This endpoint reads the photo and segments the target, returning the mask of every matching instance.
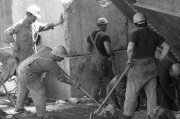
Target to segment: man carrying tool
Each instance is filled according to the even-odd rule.
[[[31,55],[34,54],[35,50],[34,46],[35,44],[35,40],[38,35],[37,34],[38,32],[45,31],[50,29],[54,29],[57,25],[62,24],[64,20],[62,13],[59,20],[59,21],[55,23],[43,24],[39,22],[35,21],[38,19],[36,18],[41,18],[40,13],[40,9],[39,7],[35,5],[32,5],[28,7],[26,11],[26,17],[19,21],[14,24],[7,29],[4,32],[6,40],[5,38],[4,42],[6,43],[10,43],[13,49],[13,56],[16,60],[17,64],[17,66],[24,60]],[[15,40],[13,36],[14,34],[16,35],[16,39]]]
[[[150,29],[147,28],[147,22],[144,15],[141,13],[136,13],[133,18],[133,22],[137,28],[131,35],[129,41],[128,45],[127,50],[128,61],[127,62],[131,67],[128,74],[127,84],[125,98],[124,108],[123,115],[122,119],[131,119],[136,108],[137,97],[138,97],[141,88],[144,87],[147,97],[147,111],[149,119],[151,116],[151,111],[157,106],[156,89],[157,79],[156,81],[157,73],[157,67],[155,63],[155,57],[154,59],[155,52],[157,47],[160,46],[162,47],[162,52],[159,58],[159,61],[161,61],[165,58],[169,51],[170,47],[165,41],[164,38]]]
[[[72,80],[69,80],[67,76],[63,74],[63,72],[62,70],[57,63],[57,62],[61,62],[65,57],[68,57],[68,55],[65,48],[61,45],[57,45],[52,49],[46,46],[41,47],[41,49],[37,52],[36,53],[29,57],[20,64],[18,68],[18,92],[16,106],[14,112],[18,113],[22,113],[27,111],[24,108],[24,103],[28,93],[29,92],[32,97],[37,113],[38,117],[43,118],[47,118],[48,119],[46,112],[46,105],[45,88],[42,83],[41,81],[41,77],[43,73],[47,72],[51,73],[56,76],[57,79],[61,82],[63,82],[73,86],[75,86],[78,88],[80,88],[80,84]]]
[[[100,95],[100,91],[101,93],[103,92],[102,88],[104,83],[106,87],[107,85],[111,79],[115,76],[112,69],[112,60],[115,59],[115,55],[111,47],[110,46],[110,42],[111,44],[110,38],[107,33],[104,32],[106,31],[108,22],[106,18],[99,18],[97,21],[97,28],[93,33],[88,36],[87,41],[87,50],[92,53],[92,61],[91,61],[93,68],[98,75],[99,75],[97,79],[92,79],[93,85],[91,93],[92,97],[96,100],[99,101]]]

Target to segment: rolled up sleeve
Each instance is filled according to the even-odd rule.
[[[16,32],[16,30],[15,26],[12,26],[10,27],[4,31],[5,39],[4,38],[3,42],[8,43],[15,42],[14,37],[13,39],[13,34],[17,33]]]
[[[34,25],[35,28],[36,26],[37,32],[39,32],[46,31],[50,29],[54,29],[54,24],[52,23],[45,23],[35,22]]]

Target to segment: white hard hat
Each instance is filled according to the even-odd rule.
[[[145,19],[146,20],[144,15],[141,13],[137,12],[134,16],[133,19],[133,23],[137,23],[140,24],[144,23]]]
[[[108,24],[109,23],[106,18],[101,17],[101,19],[100,17],[97,21],[97,24],[101,25],[102,24]]]
[[[60,57],[67,57],[68,55],[68,54],[64,46],[60,45],[56,45],[52,50],[52,54]]]
[[[31,13],[32,14],[38,18],[41,18],[40,13],[40,8],[36,5],[32,5],[27,8],[27,12]]]

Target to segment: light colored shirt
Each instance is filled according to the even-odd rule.
[[[26,19],[23,19],[17,22],[13,25],[6,29],[4,33],[5,33],[6,41],[4,42],[9,43],[16,42],[16,43],[18,47],[18,51],[12,51],[17,53],[17,57],[19,61],[20,62],[27,58],[29,56],[33,54],[34,52],[34,46],[35,40],[37,36],[37,33],[43,31],[50,30],[48,29],[53,29],[54,25],[52,23],[50,24],[43,24],[37,21],[30,25],[28,24]],[[15,33],[16,37],[14,40],[13,36]]]
[[[30,73],[40,76],[44,73],[50,73],[54,75],[57,79],[63,82],[64,80],[68,80],[66,76],[64,76],[63,72],[62,74],[62,70],[59,66],[56,61],[53,60],[51,54],[52,49],[46,46],[43,46],[38,52],[29,57],[21,63],[18,69],[19,70],[23,71],[25,73]]]

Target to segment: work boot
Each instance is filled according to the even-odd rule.
[[[132,116],[128,116],[124,115],[123,114],[122,119],[132,119]]]

